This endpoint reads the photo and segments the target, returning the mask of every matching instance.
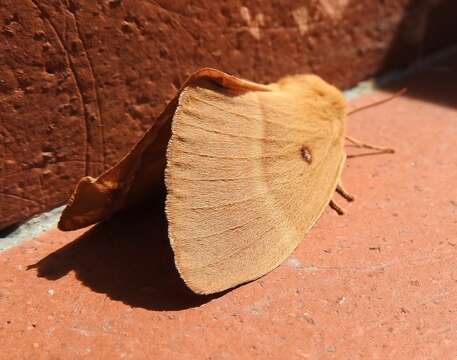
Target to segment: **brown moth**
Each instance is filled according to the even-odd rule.
[[[313,75],[290,76],[270,85],[262,85],[237,78],[216,70],[205,68],[193,74],[143,137],[121,161],[97,178],[85,177],[78,184],[60,219],[59,228],[63,230],[73,230],[108,219],[113,213],[141,202],[145,197],[160,191],[165,177],[168,230],[176,266],[185,283],[196,293],[207,294],[221,291],[263,276],[283,262],[298,245],[329,204],[340,214],[342,209],[331,200],[335,190],[351,201],[352,197],[342,190],[340,179],[346,156],[344,148],[347,108],[345,99],[339,90]]]

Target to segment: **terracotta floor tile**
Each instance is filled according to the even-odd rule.
[[[345,206],[347,214],[341,217],[327,210],[317,225],[285,263],[261,279],[213,297],[197,297],[186,289],[173,266],[163,218],[150,208],[118,216],[108,223],[85,232],[65,233],[54,230],[0,254],[0,346],[2,359],[69,359],[83,357],[94,359],[247,359],[257,357],[263,359],[358,359],[427,359],[448,359],[457,356],[457,217],[457,74],[455,70],[429,71],[409,79],[410,94],[387,104],[361,112],[349,118],[349,134],[366,142],[395,147],[397,154],[359,157],[348,160],[344,175],[345,186],[356,196],[356,201]],[[385,97],[388,93],[378,92],[355,100],[354,107]],[[349,147],[349,154],[358,151]]]

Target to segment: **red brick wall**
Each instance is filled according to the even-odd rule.
[[[65,202],[76,181],[85,174],[96,175],[120,158],[151,123],[188,74],[202,66],[211,66],[255,81],[268,82],[290,73],[314,72],[340,87],[348,87],[375,74],[385,67],[404,64],[423,53],[456,41],[455,16],[457,8],[455,1],[359,0],[210,1],[124,0],[0,0],[0,228],[4,227]]]

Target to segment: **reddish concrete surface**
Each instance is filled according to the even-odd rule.
[[[0,229],[65,202],[79,178],[85,175],[96,175],[117,161],[151,124],[188,75],[202,66],[209,66],[259,82],[274,81],[285,75],[300,72],[312,72],[341,87],[348,87],[373,75],[386,66],[397,66],[456,41],[455,18],[457,3],[451,0],[402,0],[374,1],[370,0],[310,1],[283,0],[279,3],[267,0],[231,1],[191,0],[181,1],[161,0],[2,0],[0,8]]]
[[[345,206],[348,214],[339,217],[330,210],[326,211],[314,229],[284,264],[261,279],[216,296],[200,297],[193,295],[184,287],[173,266],[163,218],[152,209],[143,209],[120,215],[88,232],[62,233],[55,230],[0,254],[0,345],[3,359],[68,359],[77,358],[104,359],[281,359],[455,359],[457,355],[457,192],[455,185],[457,174],[457,127],[456,68],[446,67],[430,71],[409,82],[411,95],[359,113],[349,118],[349,133],[363,140],[396,148],[397,154],[349,158],[344,174],[345,185],[356,197],[356,201]],[[354,107],[385,97],[386,92],[358,99]],[[357,149],[348,148],[350,154]]]

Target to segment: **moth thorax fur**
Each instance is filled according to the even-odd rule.
[[[279,80],[278,85],[281,87],[293,88],[293,92],[299,92],[305,99],[313,99],[313,103],[319,103],[319,107],[323,109],[328,113],[326,118],[330,120],[338,120],[342,121],[345,119],[347,112],[347,103],[341,91],[334,86],[326,82],[316,75],[307,74],[305,75],[299,75],[289,76]]]

